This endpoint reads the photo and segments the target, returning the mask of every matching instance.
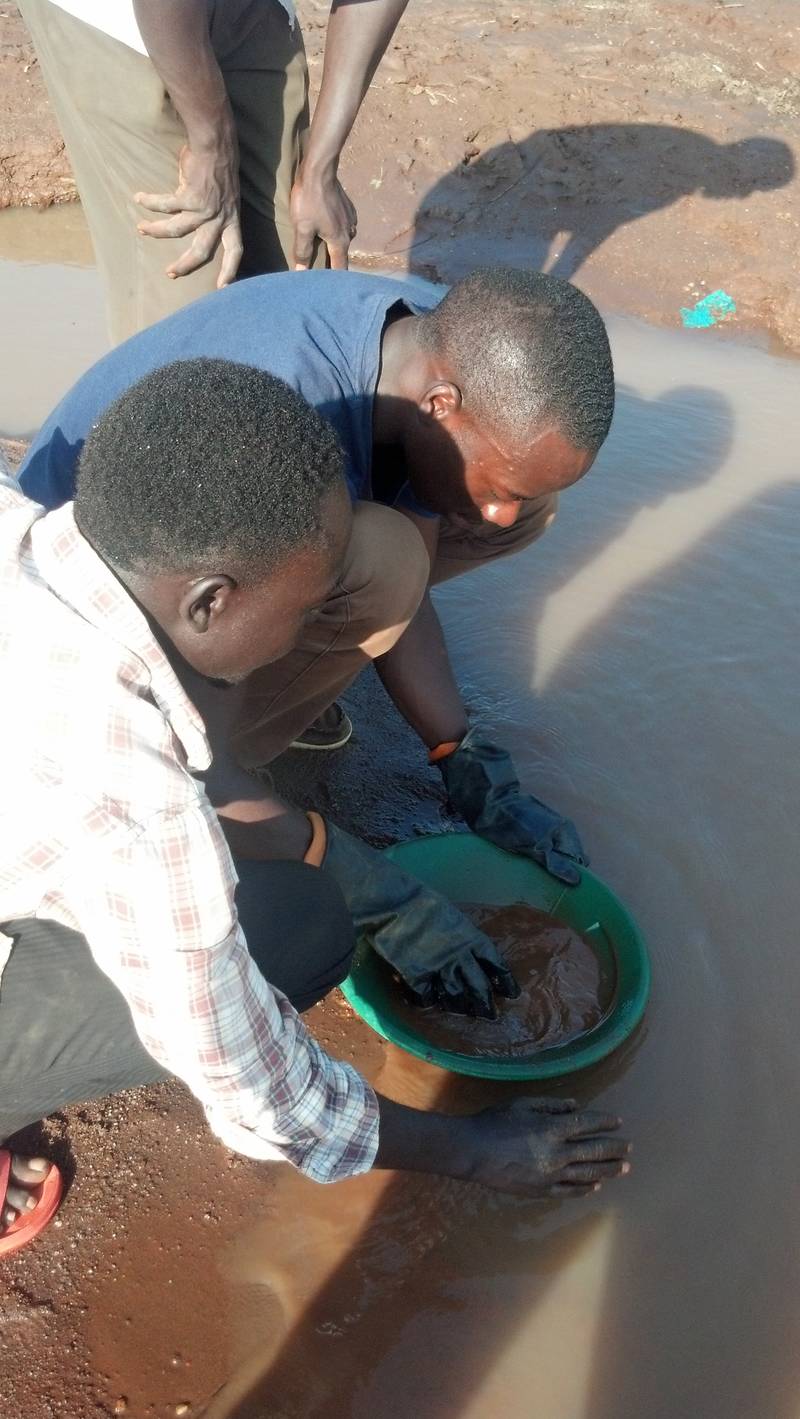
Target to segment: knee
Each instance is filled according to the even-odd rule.
[[[372,659],[386,653],[397,641],[417,611],[428,583],[430,572],[429,557],[419,532],[403,514],[379,504],[359,503],[356,507],[353,536],[352,562],[343,580],[359,625],[361,650]]]
[[[265,979],[285,994],[300,1012],[318,1002],[346,978],[356,945],[352,918],[337,882],[323,870],[295,861],[237,860],[236,904],[249,952]]]
[[[323,870],[313,869],[315,876],[313,883],[314,910],[320,926],[318,946],[308,961],[302,981],[296,981],[288,996],[297,1011],[303,1012],[319,1002],[344,981],[349,973],[356,945],[353,921],[340,888],[333,878]]]

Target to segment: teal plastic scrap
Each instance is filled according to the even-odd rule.
[[[717,321],[735,313],[737,304],[724,290],[720,289],[710,293],[697,302],[693,308],[681,308],[680,312],[683,325],[688,328],[706,328],[714,325]]]

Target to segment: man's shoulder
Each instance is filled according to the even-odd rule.
[[[345,271],[314,270],[300,273],[276,273],[253,277],[228,288],[222,295],[227,299],[226,320],[232,307],[257,308],[261,316],[281,320],[290,312],[297,312],[312,318],[316,315],[324,317],[332,310],[344,312],[348,324],[369,308],[370,312],[381,306],[388,309],[394,302],[403,301],[411,308],[429,309],[441,300],[445,288],[413,276],[397,276],[351,270]],[[195,305],[193,318],[199,320],[214,313],[212,302],[218,301],[218,296],[213,294]],[[217,320],[223,319],[223,309],[218,305],[216,311]]]
[[[436,303],[442,294],[428,283],[357,272],[312,271],[303,273],[281,272],[251,277],[199,299],[126,340],[95,363],[66,394],[56,413],[80,418],[103,407],[147,373],[174,360],[214,356],[261,364],[287,355],[286,340],[300,324],[307,331],[317,322],[335,324],[343,336],[361,323],[368,323],[377,308],[404,299],[423,308]]]
[[[388,312],[400,301],[416,314],[438,304],[444,289],[415,277],[401,278],[363,272],[312,271],[300,273],[276,273],[248,278],[192,303],[117,346],[86,372],[55,409],[32,444],[19,472],[24,491],[50,508],[73,495],[76,468],[82,445],[92,426],[112,402],[145,375],[175,360],[205,357],[224,358],[264,368],[287,380],[313,403],[331,398],[340,377],[359,388],[365,379],[362,361],[365,349],[372,349]]]
[[[0,465],[0,513],[8,513],[29,507],[30,503],[13,474]]]
[[[301,273],[281,272],[252,277],[201,298],[128,339],[107,354],[82,376],[64,399],[59,409],[94,408],[101,398],[105,404],[145,374],[176,359],[215,355],[260,364],[266,355],[282,356],[287,351],[283,341],[298,321],[308,330],[317,321],[335,325],[342,335],[374,320],[375,313],[401,301],[414,310],[427,310],[438,303],[445,289],[419,278],[386,276],[363,272],[310,271]]]
[[[0,581],[5,585],[18,576],[22,547],[33,525],[42,515],[42,508],[26,495],[13,475],[0,470]]]

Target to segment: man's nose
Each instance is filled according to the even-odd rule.
[[[483,519],[501,528],[509,528],[516,522],[521,508],[521,502],[517,500],[512,502],[494,503],[487,503],[480,508]]]

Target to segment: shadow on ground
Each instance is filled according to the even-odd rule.
[[[411,268],[422,273],[446,268],[447,279],[455,279],[475,264],[498,261],[535,267],[570,280],[617,229],[696,193],[711,200],[730,198],[745,200],[754,193],[786,186],[796,173],[791,148],[781,140],[759,136],[723,145],[697,131],[665,125],[631,123],[586,125],[534,131],[522,141],[510,141],[484,151],[467,142],[463,162],[436,183],[419,205],[412,237],[403,234],[386,248],[389,256],[408,251]]]

